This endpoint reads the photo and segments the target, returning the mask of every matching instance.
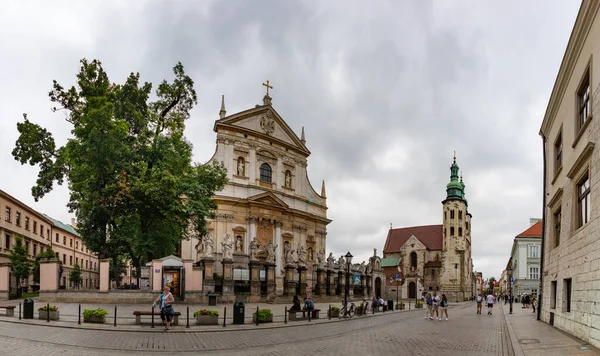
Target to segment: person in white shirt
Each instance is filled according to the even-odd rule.
[[[433,294],[432,302],[432,306],[431,315],[430,319],[433,319],[433,315],[435,311],[436,316],[435,318],[439,320],[441,320],[441,318],[439,316],[439,312],[438,308],[440,300],[441,299],[440,296],[439,297],[435,291]]]
[[[493,293],[489,293],[486,299],[487,304],[488,308],[488,315],[492,315],[492,310],[494,303],[494,296],[491,294]]]
[[[484,298],[483,297],[481,294],[479,294],[476,299],[477,307],[477,314],[481,314],[482,308],[482,303]]]

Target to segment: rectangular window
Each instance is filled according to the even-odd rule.
[[[447,211],[444,211],[444,220],[447,220]]]
[[[57,232],[55,235],[55,242],[58,243],[59,241],[59,235]]]
[[[450,219],[454,219],[455,217],[455,215],[454,210],[450,210]]]
[[[63,244],[66,245],[66,236],[63,236]]]
[[[33,233],[36,234],[37,234],[37,223],[35,220],[33,223]]]
[[[11,222],[11,209],[10,207],[6,207],[5,212],[5,221],[10,222]]]
[[[5,237],[5,247],[6,249],[10,249],[11,243],[11,236],[8,234],[6,234]]]
[[[589,67],[586,72],[579,90],[578,91],[578,132],[582,128],[587,121],[591,114],[590,99],[590,84]]]
[[[80,248],[79,247],[79,242],[77,241],[75,242],[76,246],[76,249]]]
[[[466,231],[470,230],[469,229],[469,222],[466,222]]]
[[[560,244],[561,221],[561,210],[559,209],[554,215],[554,240],[553,247],[555,248],[559,246]]]
[[[462,220],[462,212],[460,209],[458,212],[458,219],[461,220]]]
[[[570,278],[568,279],[564,279],[563,282],[563,311],[566,312],[571,312],[571,303],[572,289],[571,291],[572,285],[572,279]]]
[[[70,242],[70,247],[73,247],[73,240],[71,237]]]
[[[552,281],[551,284],[550,306],[551,309],[555,309],[556,308],[557,292],[557,281]]]
[[[530,246],[530,253],[529,257],[532,258],[539,258],[539,246]]]
[[[67,265],[66,264],[66,254],[63,254],[63,264]]]
[[[48,240],[52,239],[51,238],[51,234],[50,229],[47,229],[47,235],[46,235]]]
[[[35,257],[37,254],[37,244],[33,244],[33,256]]]
[[[75,264],[78,265],[79,261],[78,257],[76,257],[75,260]]]
[[[40,224],[40,236],[43,237],[44,235],[44,225]]]
[[[530,267],[529,272],[529,278],[532,279],[539,279],[539,267]]]
[[[59,253],[57,252],[54,254],[56,255],[56,259],[59,260],[60,258]]]
[[[25,249],[28,256],[29,254],[29,241],[25,241]]]
[[[16,213],[16,217],[15,219],[16,225],[20,227],[21,225],[21,213],[17,211]]]
[[[25,229],[28,230],[29,230],[29,218],[27,215],[25,218]]]
[[[590,182],[588,173],[584,177],[577,186],[578,196],[578,219],[579,227],[584,225],[590,221],[591,205]]]
[[[555,150],[554,155],[555,163],[554,172],[556,173],[562,166],[562,152],[563,148],[562,141],[562,130],[558,135],[554,145]]]
[[[69,256],[69,265],[73,265],[73,256]]]
[[[90,261],[86,260],[85,263],[86,261],[86,267],[84,268],[88,269],[88,262]]]

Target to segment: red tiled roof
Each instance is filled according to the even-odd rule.
[[[420,241],[430,250],[442,250],[443,240],[443,225],[428,225],[426,226],[419,226],[403,228],[391,229],[389,230],[384,249],[384,253],[388,253],[399,252],[401,248],[411,236],[415,236]]]
[[[533,225],[526,230],[521,233],[522,234],[517,235],[517,237],[541,237],[542,235],[542,222],[537,222],[537,223]]]

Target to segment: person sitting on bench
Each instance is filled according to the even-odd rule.
[[[301,310],[300,301],[297,295],[295,295],[293,299],[293,304],[290,310]]]
[[[312,312],[314,309],[314,304],[311,299],[306,297],[305,299],[304,297],[304,309],[312,313]]]

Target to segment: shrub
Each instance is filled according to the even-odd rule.
[[[57,311],[58,309],[58,307],[56,306],[51,306],[45,305],[42,307],[38,308],[38,311]]]
[[[401,301],[397,303],[396,306],[397,307],[402,307],[406,304],[402,301]]]
[[[262,309],[258,311],[257,318],[259,322],[265,322],[269,316],[272,316],[272,311],[268,309]]]
[[[416,301],[416,306],[423,306],[423,301]]]
[[[332,311],[336,312],[340,311],[340,307],[334,306],[332,306],[331,309]]]
[[[198,310],[194,312],[193,317],[195,318],[199,316],[200,315],[217,316],[217,317],[219,316],[219,312],[215,310],[211,310],[203,309],[202,310]]]
[[[84,309],[83,313],[84,319],[88,320],[93,316],[101,318],[107,317],[108,313],[106,310],[100,308],[96,309]]]

